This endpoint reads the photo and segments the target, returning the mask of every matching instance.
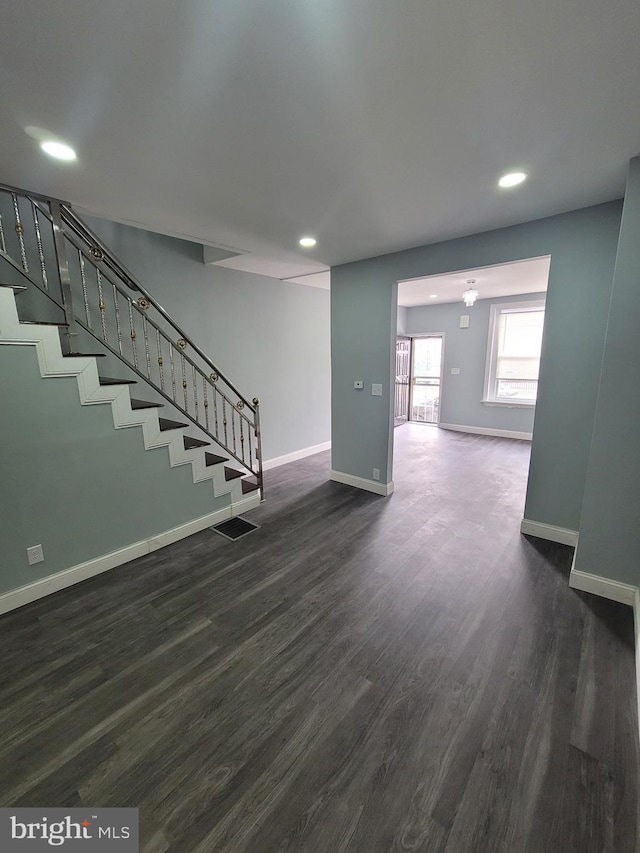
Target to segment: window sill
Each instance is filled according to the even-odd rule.
[[[481,400],[482,404],[488,406],[519,408],[527,408],[534,409],[536,404],[532,402],[511,400],[513,401]]]

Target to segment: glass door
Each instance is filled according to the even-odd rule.
[[[396,345],[396,366],[395,391],[394,424],[397,426],[406,422],[409,416],[409,399],[410,377],[411,347],[411,339],[407,337],[398,337]]]
[[[442,353],[443,336],[429,336],[412,338],[411,389],[410,419],[415,422],[434,424],[439,422]]]

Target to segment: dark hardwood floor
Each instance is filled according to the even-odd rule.
[[[449,433],[428,426],[406,425],[396,430],[395,494],[388,500],[328,481],[328,452],[267,473],[267,502],[248,516],[262,527],[235,544],[207,531],[0,618],[0,806],[131,806],[140,808],[141,848],[146,853],[224,851],[228,853],[392,853],[637,853],[638,744],[631,609],[568,589],[571,548],[519,535],[530,447],[524,442]]]

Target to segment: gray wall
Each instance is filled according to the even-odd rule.
[[[517,302],[545,298],[544,292],[489,300],[478,300],[472,308],[466,308],[462,303],[411,307],[407,311],[407,333],[411,335],[430,334],[445,334],[444,355],[440,410],[440,422],[447,424],[531,433],[533,428],[534,407],[488,406],[482,403],[488,342],[491,305],[496,303]],[[459,325],[460,314],[467,314],[470,318],[469,328],[461,329]],[[451,368],[460,368],[460,374],[451,375]]]
[[[0,467],[2,486],[0,493],[0,594],[167,530],[228,505],[228,497],[214,499],[211,482],[193,484],[191,466],[170,467],[166,448],[145,451],[141,428],[115,429],[109,405],[81,406],[76,378],[40,378],[35,347],[0,345]],[[25,548],[42,543],[46,562],[28,567]]]
[[[91,217],[83,217],[131,271],[247,398],[258,396],[260,400],[264,460],[270,459],[328,441],[330,429],[330,355],[329,292],[322,289],[284,282],[275,279],[203,264],[202,245]]]
[[[372,277],[366,263],[334,268],[331,272],[331,285],[332,457],[332,470],[372,480],[373,468],[379,468],[383,484],[391,480],[393,451],[392,442],[393,429],[391,405],[395,365],[395,340],[397,328],[397,283],[392,279]],[[382,383],[384,396],[371,396],[371,383]],[[354,380],[364,380],[364,390],[356,391],[353,386]]]
[[[530,473],[525,514],[528,519],[577,530],[581,511],[592,430],[621,213],[621,202],[613,202],[516,226],[332,268],[332,439],[333,467],[346,473],[370,479],[372,467],[380,467],[391,480],[392,456],[389,448],[392,366],[389,327],[396,331],[395,294],[399,280],[548,255],[551,261],[538,403],[536,409]],[[354,397],[352,378],[384,382],[384,398]]]
[[[640,310],[640,157],[631,161],[623,213],[608,323],[602,371],[575,566],[577,570],[612,578],[635,585],[640,585],[640,388],[637,377],[640,361],[640,334],[638,327]]]

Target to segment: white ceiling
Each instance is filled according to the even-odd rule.
[[[471,287],[478,291],[478,299],[493,299],[511,295],[547,292],[550,263],[550,256],[509,263],[402,281],[398,283],[398,305],[408,307],[456,302],[462,302],[462,293]],[[476,280],[472,285],[469,280]]]
[[[629,159],[640,152],[640,4],[635,0],[557,0],[553,3],[493,0],[187,0],[177,3],[140,0],[23,0],[5,5],[0,36],[0,181],[68,199],[85,210],[232,250],[240,256],[222,262],[290,278],[316,273],[330,265],[520,222],[621,197]],[[42,127],[76,147],[80,161],[70,166],[46,160],[24,127]],[[496,177],[517,167],[531,173],[529,182],[516,190],[498,191]],[[315,250],[301,251],[296,241],[307,232],[318,237]]]

